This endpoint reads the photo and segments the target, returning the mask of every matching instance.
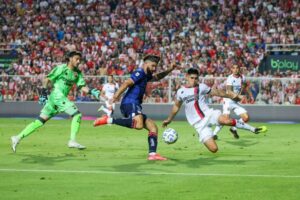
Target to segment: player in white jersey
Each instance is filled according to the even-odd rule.
[[[230,118],[222,114],[220,110],[216,110],[209,108],[206,102],[206,95],[209,94],[213,96],[217,96],[229,98],[238,101],[244,97],[240,94],[236,94],[231,91],[226,92],[222,90],[211,88],[205,84],[198,84],[199,77],[199,73],[197,69],[192,68],[188,70],[186,75],[187,85],[182,87],[178,90],[176,95],[176,99],[171,112],[168,118],[163,121],[163,128],[170,124],[182,105],[183,103],[185,106],[185,113],[187,120],[191,126],[195,128],[198,133],[199,141],[203,143],[207,148],[209,150],[214,153],[218,151],[218,147],[213,137],[213,131],[211,127],[214,125],[222,125],[233,126],[250,131],[252,129],[246,124],[242,123],[235,119]],[[265,130],[264,127],[255,128],[255,133],[259,133]]]
[[[245,77],[241,74],[240,67],[237,65],[233,65],[231,69],[232,73],[227,79],[226,82],[226,91],[231,91],[235,93],[236,94],[241,94],[242,92],[246,87],[246,82]],[[245,123],[249,121],[249,116],[246,110],[241,106],[239,102],[233,100],[228,98],[224,98],[223,110],[223,114],[226,115],[229,119],[230,113],[232,110],[236,115],[240,117],[239,121],[243,123]],[[229,131],[233,134],[234,138],[238,139],[239,137],[237,130],[235,127],[231,127]],[[217,134],[222,128],[222,126],[216,126],[214,133],[215,138],[217,138]],[[251,100],[252,101],[253,101],[253,97],[251,92],[247,88],[247,92]],[[254,131],[254,127],[253,126],[252,131]]]
[[[108,82],[105,84],[104,85],[101,92],[101,99],[105,101],[105,108],[103,105],[97,110],[100,111],[104,111],[110,118],[115,108],[115,103],[111,103],[111,101],[115,93],[119,88],[118,84],[114,82],[114,80],[113,75],[109,75],[108,78]]]

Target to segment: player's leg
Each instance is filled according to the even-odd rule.
[[[110,108],[111,110],[110,116],[112,116],[114,112],[115,108],[115,103],[112,103]]]
[[[107,124],[114,124],[125,127],[130,128],[139,129],[143,129],[144,125],[142,113],[142,109],[140,105],[132,104],[122,104],[120,108],[121,111],[125,118],[113,118],[106,116],[101,117],[96,119],[94,122],[94,126],[99,126]]]
[[[207,140],[204,144],[209,151],[213,153],[216,153],[218,151],[218,147],[214,139],[212,138],[211,138]]]
[[[148,137],[149,153],[148,160],[167,160],[167,158],[163,157],[159,154],[157,153],[158,137],[158,128],[154,121],[151,119],[147,118],[147,116],[145,115],[143,115],[144,123],[144,128],[148,130]]]
[[[48,101],[41,111],[40,116],[34,121],[26,126],[18,135],[14,136],[11,137],[11,141],[12,145],[11,146],[13,151],[16,152],[16,148],[18,144],[19,144],[21,140],[28,136],[36,130],[42,126],[53,116],[57,113],[57,110],[53,108],[52,103],[51,101]]]
[[[247,130],[252,132],[256,134],[267,131],[267,128],[265,127],[260,127],[256,128],[246,123],[244,123],[238,120],[231,118],[229,118],[223,115],[221,115],[218,120],[220,124],[230,126],[235,126],[237,128]]]
[[[110,118],[111,114],[111,110],[109,109],[110,107],[109,101],[105,101],[105,107],[103,104],[98,110],[98,111],[102,111],[106,113],[106,116],[107,114]]]
[[[238,104],[236,104],[234,108],[234,110],[235,114],[241,117],[238,121],[239,122],[241,123],[239,124],[244,124],[246,126],[250,128],[251,126],[251,128],[250,132],[251,131],[256,134],[260,133],[261,132],[266,132],[267,130],[268,129],[264,126],[260,127],[254,127],[250,125],[247,123],[250,119],[250,118],[247,112],[243,107]]]
[[[86,147],[80,144],[76,141],[76,137],[78,133],[80,128],[82,115],[75,104],[67,99],[65,99],[62,104],[59,104],[59,108],[62,109],[60,110],[66,113],[72,117],[71,128],[70,139],[68,143],[68,147],[70,148],[85,149]]]
[[[211,127],[207,126],[210,124],[215,124],[217,123],[213,122],[213,119],[210,119],[214,116],[207,116],[207,120],[205,117],[202,121],[195,124],[194,127],[196,130],[198,134],[199,141],[205,145],[207,149],[213,153],[215,153],[218,151],[218,147],[213,137],[214,136]],[[220,112],[219,114],[221,114]]]
[[[226,100],[223,104],[223,114],[224,114],[229,116],[230,112],[230,106],[228,102]],[[222,125],[216,125],[216,126],[213,132],[214,138],[216,140],[218,138],[217,135],[221,130],[223,127]]]

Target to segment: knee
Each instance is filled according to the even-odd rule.
[[[149,131],[152,132],[158,133],[158,128],[156,124],[154,124],[153,127],[150,128]]]
[[[218,151],[218,147],[216,146],[212,147],[210,147],[209,150],[210,152],[215,153]]]
[[[249,115],[246,115],[242,117],[242,118],[244,122],[248,122],[250,119]]]
[[[77,114],[76,112],[73,116],[72,114],[73,121],[77,121],[79,124],[81,121],[82,115],[79,111]]]
[[[82,113],[79,111],[78,111],[72,115],[73,119],[75,117],[80,117],[81,118],[82,117]]]
[[[227,125],[231,124],[232,120],[227,116],[225,115],[221,115],[218,119],[218,123],[221,125]]]
[[[140,130],[144,128],[143,121],[144,120],[139,118],[137,119],[133,119],[134,122],[132,123],[136,124],[134,126],[135,129]]]

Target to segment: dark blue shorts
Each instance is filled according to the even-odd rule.
[[[128,118],[129,117],[133,117],[137,115],[143,115],[145,120],[146,118],[146,114],[145,116],[142,112],[142,106],[139,104],[121,104],[120,108],[121,112],[122,113],[124,117]]]

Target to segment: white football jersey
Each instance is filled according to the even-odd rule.
[[[113,96],[118,89],[118,87],[119,89],[118,84],[114,83],[114,84],[107,83],[105,84],[104,85],[102,89],[105,93],[105,95],[108,99],[112,99],[113,97]]]
[[[230,75],[229,75],[226,81],[226,86],[232,86],[232,88],[234,93],[239,94],[241,93],[242,86],[245,82],[245,77],[242,75],[238,77],[236,77],[232,74]],[[224,98],[225,103],[226,101],[228,102],[232,102],[234,101],[228,98]]]
[[[177,100],[181,102],[185,105],[185,114],[188,122],[192,125],[193,125],[197,122],[201,121],[206,115],[210,110],[210,109],[205,101],[206,99],[205,95],[209,93],[211,90],[211,88],[205,84],[200,83],[198,87],[192,87],[190,88],[182,86],[177,92],[176,97]]]

